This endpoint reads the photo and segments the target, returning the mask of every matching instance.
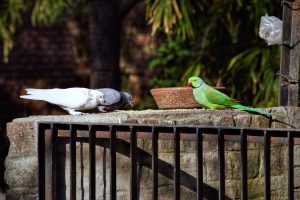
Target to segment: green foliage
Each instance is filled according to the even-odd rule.
[[[171,40],[171,39],[166,41],[158,48],[149,64],[149,67],[154,70],[159,75],[152,78],[151,83],[152,87],[157,87],[178,86],[182,84],[178,80],[178,75],[184,73],[189,63],[194,62],[193,54],[192,50],[187,48],[187,47],[183,41],[179,39]]]
[[[148,23],[152,25],[152,33],[153,35],[160,31],[166,32],[164,33],[169,34],[174,34],[184,39],[189,38],[193,38],[194,36],[193,22],[194,16],[193,16],[196,12],[197,9],[200,9],[200,5],[199,1],[183,0],[147,0],[146,16]]]
[[[21,13],[24,9],[25,6],[23,1],[21,0],[2,0],[0,3],[0,41],[2,42],[3,48],[4,61],[7,62],[8,60],[8,56],[9,52],[13,47],[13,35],[16,31],[16,27],[22,23]]]
[[[3,50],[3,56],[4,62],[8,62],[8,56],[10,51],[13,47],[14,43],[14,35],[18,26],[22,25],[23,21],[22,16],[23,12],[32,8],[31,16],[31,20],[33,25],[50,25],[57,21],[61,13],[71,4],[71,0],[35,0],[29,1],[21,0],[0,0],[0,41],[2,42]]]
[[[238,99],[244,99],[244,94],[247,94],[247,98],[252,98],[252,105],[263,106],[269,106],[276,105],[278,97],[279,80],[276,76],[276,72],[278,71],[279,67],[279,48],[275,46],[276,47],[254,47],[243,52],[233,57],[229,63],[227,70],[232,76],[230,83],[236,85],[233,87],[231,87],[231,95],[236,97]]]
[[[270,0],[230,1],[201,1],[198,6],[197,13],[193,13],[192,26],[194,37],[187,40],[183,37],[179,38],[177,35],[169,34],[166,40],[160,43],[160,46],[150,62],[151,67],[157,70],[152,81],[153,87],[182,85],[186,85],[187,78],[193,75],[201,76],[209,85],[223,86],[227,87],[227,91],[233,98],[241,100],[246,104],[252,106],[273,106],[277,104],[278,91],[279,87],[278,78],[276,74],[279,68],[279,46],[267,46],[263,40],[258,37],[258,29],[260,21],[260,17],[266,14],[280,16],[282,11],[279,2],[274,2]],[[176,51],[171,48],[165,48],[172,40],[179,47]],[[177,51],[187,50],[188,54],[182,57],[177,55]],[[161,48],[165,50],[161,55]],[[174,24],[172,28],[178,28]]]
[[[32,24],[35,25],[39,24],[43,25],[47,25],[54,24],[57,20],[60,15],[66,8],[70,6],[71,2],[71,0],[57,0],[53,1],[45,0],[35,0],[35,1],[32,12],[31,19]]]

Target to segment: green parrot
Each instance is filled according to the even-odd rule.
[[[199,104],[205,108],[213,109],[214,110],[231,108],[238,109],[245,111],[257,113],[271,117],[273,113],[264,111],[262,110],[244,106],[237,102],[236,101],[225,94],[211,87],[204,82],[201,78],[197,77],[190,77],[188,80],[188,86],[192,86],[193,92],[195,99]]]

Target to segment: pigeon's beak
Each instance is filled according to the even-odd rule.
[[[132,99],[129,103],[130,108],[133,108],[133,102]]]
[[[189,86],[192,86],[192,82],[190,81],[189,80],[187,85]]]
[[[133,108],[133,105],[131,101],[130,103],[129,103],[126,105],[124,107],[125,110],[128,110]]]

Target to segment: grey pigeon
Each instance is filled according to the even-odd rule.
[[[73,115],[79,115],[84,113],[75,110],[87,110],[96,108],[104,102],[103,94],[100,91],[91,89],[74,87],[74,88],[61,89],[57,88],[53,89],[26,89],[27,95],[20,96],[21,98],[35,100],[42,100],[59,106],[70,114]]]
[[[101,103],[100,106],[98,106],[99,111],[102,112],[108,112],[116,110],[131,109],[133,106],[133,101],[132,97],[129,93],[125,92],[119,92],[116,90],[109,88],[103,88],[101,89],[96,89],[99,91],[103,93],[104,103]]]

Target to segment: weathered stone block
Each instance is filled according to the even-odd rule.
[[[7,191],[6,196],[6,200],[38,200],[39,198],[37,193],[38,193],[37,189],[35,188],[31,188],[25,187],[27,188],[11,188],[11,189]]]
[[[287,195],[288,187],[287,178],[284,174],[284,176],[272,176],[271,179],[271,193],[272,199],[286,199]]]
[[[240,143],[234,142],[225,142],[225,150],[228,151],[240,151]]]
[[[260,165],[261,161],[260,152],[262,152],[258,149],[256,150],[249,150],[248,153],[248,176],[247,174],[248,179],[253,179],[258,177],[260,172]]]
[[[218,158],[216,152],[205,152],[203,156],[204,159],[203,164],[204,162],[203,174],[204,180],[209,182],[218,180],[219,179],[218,170]]]
[[[159,152],[164,153],[170,153],[174,152],[174,148],[173,147],[174,145],[172,140],[159,140],[158,142],[158,146]]]
[[[176,120],[176,124],[179,125],[187,125],[185,124],[194,125],[203,125],[208,126],[213,125],[213,122],[211,118],[211,115],[205,115],[201,116],[196,116],[192,118],[185,118],[181,119],[181,118]]]
[[[276,109],[272,109],[272,111],[278,113],[278,116],[275,115],[271,125],[272,128],[300,128],[300,122],[299,124],[300,118],[300,108],[298,107],[276,107]]]
[[[196,161],[196,157],[195,153],[183,153],[185,154],[181,154],[180,158],[181,162],[180,164],[181,170],[182,170],[195,177],[196,177],[197,172],[196,165],[197,164]]]
[[[191,153],[189,152],[194,152],[195,154],[196,150],[196,142],[194,141],[185,141],[181,140],[180,145],[180,149],[182,153],[186,152]]]
[[[234,126],[234,123],[233,116],[231,115],[226,114],[228,115],[216,115],[212,118],[213,122],[213,125],[216,126],[232,126],[230,127]]]
[[[34,129],[34,124],[31,122],[25,122],[23,123],[17,123],[19,124],[9,123],[7,125],[7,135],[11,143],[10,146],[9,154],[8,156],[12,158],[17,157],[21,155],[32,155],[36,154],[37,150],[36,134],[33,129]]]
[[[272,145],[271,150],[271,176],[275,176],[282,175],[287,176],[287,149],[286,145]]]
[[[233,118],[235,126],[240,127],[250,127],[251,123],[252,117],[248,115],[236,115],[238,116],[233,116]]]
[[[150,153],[151,153],[152,149],[152,145],[151,140],[145,139],[138,139],[137,141],[137,145],[138,147],[143,149],[144,150]]]
[[[294,165],[300,166],[300,145],[295,145],[294,148]]]
[[[240,153],[235,151],[227,151],[225,154],[225,178],[228,180],[233,180],[240,179]]]
[[[300,180],[299,182],[300,178],[300,167],[298,166],[294,168],[294,177],[295,181],[294,186],[295,188],[299,188],[300,186]]]
[[[238,181],[234,180],[226,180],[225,184],[226,188],[225,194],[227,194],[225,195],[234,199],[238,199],[240,197],[239,193],[240,183]]]
[[[11,158],[7,159],[6,164],[6,179],[9,186],[13,188],[16,187],[36,187],[37,185],[37,157],[32,155],[33,156],[23,156]]]
[[[0,191],[0,200],[6,200],[6,194],[4,192]]]
[[[298,188],[294,190],[294,199],[300,199],[300,190]]]
[[[217,147],[218,149],[217,142],[215,141],[203,141],[203,152],[209,152],[214,151],[212,152],[217,152]]]
[[[253,115],[252,118],[250,127],[261,128],[266,127],[270,127],[271,122],[270,119],[266,118],[265,116],[257,115]]]
[[[256,178],[254,179],[248,179],[248,195],[249,199],[257,199],[261,197],[263,197],[264,182],[263,178]]]

